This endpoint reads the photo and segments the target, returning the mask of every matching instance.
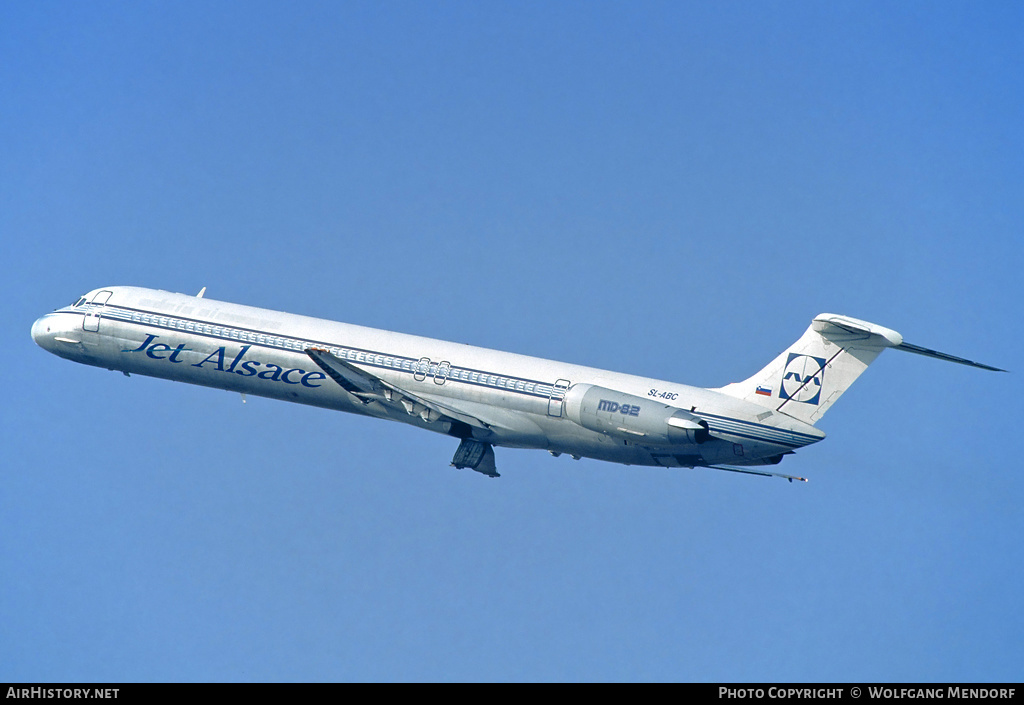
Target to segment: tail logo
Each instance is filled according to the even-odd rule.
[[[815,405],[819,402],[826,360],[822,358],[794,353],[790,353],[784,372],[779,392],[779,398]]]

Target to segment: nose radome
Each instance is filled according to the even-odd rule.
[[[54,346],[54,338],[56,334],[53,324],[53,320],[51,316],[43,316],[34,322],[31,329],[31,335],[35,343],[47,351],[52,351]]]
[[[40,318],[33,323],[31,329],[31,335],[33,339],[37,344],[41,345],[41,339],[46,330],[46,325],[44,319]]]

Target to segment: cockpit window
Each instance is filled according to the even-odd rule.
[[[77,301],[72,304],[72,307],[77,307],[81,305],[86,301],[86,297],[82,296],[84,297],[80,297]]]

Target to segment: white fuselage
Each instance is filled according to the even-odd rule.
[[[754,465],[778,462],[780,455],[822,439],[825,434],[804,422],[713,390],[437,340],[145,288],[109,287],[92,291],[76,303],[43,316],[33,325],[32,336],[40,346],[59,356],[90,365],[405,422],[430,430],[455,435],[451,423],[357,398],[317,366],[306,351],[310,348],[329,351],[333,356],[394,387],[477,419],[483,424],[471,429],[473,438],[497,446],[534,448],[628,464],[669,466]],[[668,408],[686,410],[706,423],[711,437],[703,442],[647,443],[648,436],[612,424],[608,433],[579,424],[579,397],[590,385]]]

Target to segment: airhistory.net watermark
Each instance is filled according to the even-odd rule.
[[[117,699],[119,688],[63,688],[41,687],[11,687],[7,688],[5,698],[30,699]]]

